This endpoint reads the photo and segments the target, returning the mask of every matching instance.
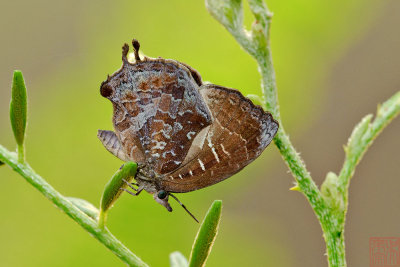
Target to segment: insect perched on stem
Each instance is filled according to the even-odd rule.
[[[107,150],[123,161],[133,161],[138,163],[138,171],[135,178],[136,184],[128,184],[134,192],[123,189],[136,196],[143,190],[153,194],[154,199],[169,211],[173,211],[168,201],[170,196],[177,200],[193,218],[198,221],[172,193],[182,193],[197,190],[217,183],[235,174],[259,156],[275,136],[279,126],[270,113],[255,105],[237,90],[212,84],[203,84],[200,74],[188,65],[174,60],[159,58],[139,57],[139,43],[136,39],[132,41],[136,63],[130,63],[127,58],[129,47],[126,43],[122,51],[123,66],[100,85],[100,94],[111,101],[114,109],[113,120],[115,132],[99,130],[98,136]]]

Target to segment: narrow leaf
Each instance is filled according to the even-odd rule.
[[[376,117],[371,126],[371,130],[369,135],[364,137],[365,138],[364,142],[371,142],[394,118],[400,114],[400,91],[399,91],[381,105],[378,108]]]
[[[266,3],[262,0],[248,0],[249,5],[250,9],[254,16],[256,20],[263,24],[262,26],[267,28],[270,18],[271,20],[272,14],[267,7]]]
[[[105,221],[106,221],[107,211],[111,208],[113,204],[118,198],[122,194],[122,190],[120,189],[128,187],[124,180],[130,183],[135,176],[137,169],[137,164],[133,162],[127,162],[117,171],[106,185],[102,195],[100,207],[99,226],[104,227]]]
[[[267,45],[268,40],[269,36],[269,26],[272,16],[263,0],[248,0],[249,5],[250,9],[254,16],[255,20],[252,26],[252,32],[251,30],[253,41],[257,43],[257,46],[263,46]]]
[[[342,192],[346,192],[349,186],[349,182],[355,171],[357,165],[369,147],[377,137],[382,130],[397,116],[400,114],[400,91],[399,91],[386,101],[382,105],[378,106],[377,114],[374,120],[371,123],[372,115],[366,115],[354,129],[349,139],[347,147],[345,147],[346,156],[345,161],[339,176],[339,190]]]
[[[349,155],[356,152],[356,150],[361,147],[360,146],[362,141],[363,134],[364,135],[369,128],[372,117],[372,115],[370,114],[364,117],[356,126],[353,131],[348,141],[348,143],[346,149],[346,153]]]
[[[223,25],[231,32],[239,32],[243,31],[243,15],[242,0],[206,0],[206,7],[212,16],[216,19]]]
[[[12,88],[12,97],[10,105],[10,119],[12,128],[18,147],[19,161],[22,162],[24,161],[24,141],[27,118],[27,96],[26,89],[22,73],[21,71],[14,71],[13,81]]]
[[[99,211],[94,205],[87,201],[83,199],[72,197],[67,197],[68,200],[77,207],[83,212],[87,215],[93,219],[97,221],[99,216]]]
[[[195,239],[192,249],[189,262],[190,262],[189,267],[198,267],[205,266],[206,261],[210,253],[215,239],[217,234],[221,216],[222,202],[221,200],[215,200],[210,208],[207,213],[205,219],[204,219]]]
[[[256,57],[257,48],[252,41],[249,32],[245,30],[243,23],[243,11],[242,0],[205,0],[206,7],[210,14],[220,23],[226,28],[241,46],[249,53],[254,57]]]
[[[170,254],[170,266],[173,267],[188,267],[188,262],[184,255],[180,252],[178,251],[176,251]]]

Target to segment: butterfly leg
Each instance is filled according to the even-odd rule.
[[[132,184],[137,185],[136,183],[130,183],[126,180],[124,179],[122,179],[131,189],[135,191],[136,192],[132,192],[124,188],[121,188],[121,190],[122,190],[129,193],[130,194],[136,196],[138,196],[144,188],[142,187],[135,188]]]
[[[143,189],[141,189],[136,192],[132,192],[124,188],[119,189],[122,190],[128,193],[133,196],[138,196],[141,192]]]
[[[139,190],[132,185],[134,185],[138,186],[138,184],[136,183],[129,183],[127,180],[123,179],[122,179],[132,190],[137,191]]]

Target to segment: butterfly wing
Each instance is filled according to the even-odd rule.
[[[111,77],[109,82],[116,93],[110,98],[114,105],[114,126],[121,142],[126,152],[131,159],[144,164],[158,175],[173,171],[181,164],[187,153],[195,136],[204,128],[211,124],[211,114],[199,91],[200,76],[193,77],[193,71],[176,61],[161,59],[148,59],[132,64],[125,64],[119,73]]]
[[[201,86],[200,92],[207,104],[213,116],[213,123],[200,133],[193,142],[192,146],[180,168],[164,176],[161,180],[161,187],[165,190],[171,192],[189,192],[215,184],[231,176],[239,171],[259,156],[263,150],[267,147],[275,135],[279,126],[270,113],[264,111],[259,107],[254,105],[250,100],[245,97],[237,90],[210,84]]]

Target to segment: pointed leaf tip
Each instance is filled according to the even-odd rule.
[[[23,155],[25,133],[27,118],[27,97],[26,88],[23,76],[21,71],[14,71],[12,87],[12,97],[10,105],[10,119],[13,132],[18,146],[19,158],[20,161],[23,161],[24,156]]]
[[[364,117],[356,126],[353,130],[350,137],[348,141],[346,152],[347,153],[354,153],[355,150],[359,149],[361,142],[362,144],[362,139],[364,135],[367,131],[370,125],[373,115],[369,114]]]
[[[288,189],[291,191],[296,191],[301,192],[301,190],[299,186],[297,185],[294,186]]]
[[[221,216],[222,204],[222,200],[215,200],[208,211],[205,218],[202,223],[195,239],[192,249],[189,262],[189,267],[198,267],[205,266],[206,261],[210,253],[217,234]]]

